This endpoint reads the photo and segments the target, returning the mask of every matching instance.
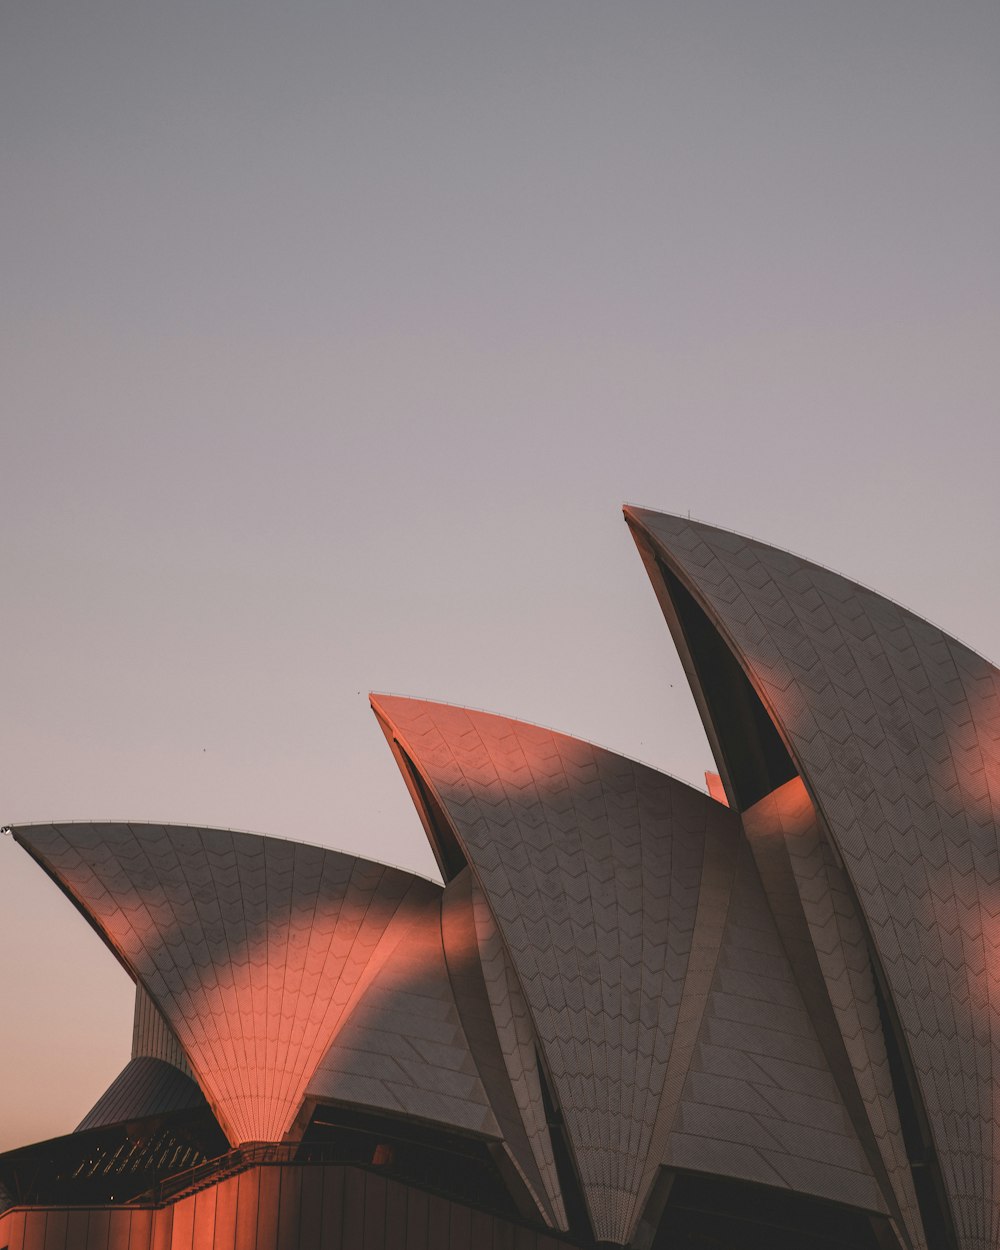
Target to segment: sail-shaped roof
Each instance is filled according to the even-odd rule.
[[[878,1212],[887,1206],[847,1115],[775,931],[751,860],[733,877],[739,844],[738,815],[673,778],[593,745],[507,718],[441,704],[379,695],[372,700],[433,836],[455,843],[479,881],[525,993],[596,1238],[624,1244],[633,1234],[661,1165],[703,1169],[709,1159],[724,1174],[812,1192]],[[751,1064],[759,1090],[724,1050],[738,1051],[736,1033],[751,1026],[771,1037],[771,1055]],[[789,1102],[781,1087],[797,1080],[812,1085]]]
[[[691,947],[706,822],[732,822],[733,815],[649,769],[572,738],[506,718],[422,701],[375,695],[372,707],[437,796],[489,901],[527,999],[571,1145],[596,1237],[623,1243],[638,1215],[663,1080]]]
[[[317,847],[224,830],[137,824],[67,824],[17,827],[15,837],[71,897],[150,996],[181,1046],[204,1094],[232,1143],[281,1140],[293,1124],[309,1079],[343,1022],[389,955],[418,922],[441,887],[402,871]]]
[[[994,1247],[1000,1226],[1000,1106],[996,1097],[1000,1060],[1000,672],[973,651],[906,609],[834,572],[762,543],[687,519],[629,507],[627,517],[685,658],[735,803],[745,809],[798,772],[814,803],[860,906],[902,1045],[915,1073],[917,1112],[925,1111],[956,1235],[967,1250]],[[725,693],[742,699],[744,728],[755,725],[757,759],[740,756]],[[735,659],[753,694],[718,688],[719,647]]]

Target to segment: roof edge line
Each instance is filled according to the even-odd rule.
[[[433,878],[400,865],[373,857],[357,854],[339,847],[330,846],[284,835],[229,827],[181,822],[167,822],[147,820],[94,820],[77,818],[70,820],[56,820],[25,822],[8,822],[0,826],[0,833],[9,832],[23,849],[27,849],[17,836],[17,830],[54,828],[58,829],[67,826],[91,826],[102,825],[125,826],[131,829],[154,827],[165,829],[185,829],[216,833],[232,833],[264,840],[272,840],[338,855],[351,859],[390,869],[435,885],[441,885]]]
[[[701,797],[712,798],[705,787],[669,772],[657,765],[592,739],[584,738],[536,721],[477,706],[389,691],[369,691],[369,700],[374,710],[376,702],[381,698],[391,698],[446,707],[461,711],[494,717],[540,730],[593,748],[651,771],[695,792]]]
[[[685,516],[640,504],[624,503],[621,508],[626,519],[630,518],[646,532],[650,533],[649,528],[636,513],[646,512],[703,527],[740,538],[750,543],[776,551],[837,577],[859,590],[875,596],[938,631],[947,641],[956,643],[996,670],[1000,666],[965,640],[900,600],[894,599],[871,586],[845,574],[833,566],[825,564],[801,553],[747,533],[689,515]]]

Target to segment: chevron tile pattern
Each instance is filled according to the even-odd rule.
[[[487,901],[481,890],[473,883],[472,894],[473,916],[480,959],[494,1024],[521,1120],[525,1126],[535,1164],[551,1209],[554,1226],[567,1228],[564,1208],[546,1120],[537,1062],[538,1044],[528,1007],[521,990],[515,970]]]
[[[884,1214],[888,1210],[838,1089],[781,942],[748,847],[742,842],[735,852],[734,876],[722,941],[695,1048],[667,1144],[665,1162],[675,1167],[720,1174],[823,1197]]]
[[[801,779],[794,778],[743,813],[744,829],[762,877],[770,905],[828,1060],[900,1231],[916,1250],[924,1245],[923,1231],[895,1100],[864,929],[848,882],[820,828],[814,808]]]
[[[573,1149],[597,1239],[624,1242],[639,1215],[648,1157],[689,958],[699,892],[706,825],[736,819],[727,809],[668,777],[587,743],[509,719],[421,701],[378,696],[372,702],[436,793],[488,898],[529,1009]]]
[[[439,896],[441,888],[407,873],[320,848],[229,831],[136,824],[70,824],[19,827],[14,836],[74,899],[147,992],[180,1043],[208,1101],[232,1143],[281,1140],[291,1127],[312,1072],[376,973],[420,915]]]
[[[483,927],[481,894],[468,866],[446,885],[442,908],[442,933],[445,956],[457,1008],[503,1137],[503,1147],[543,1219],[550,1227],[567,1228],[565,1209],[553,1157],[538,1077],[537,1038],[518,1018],[524,1005],[520,997],[506,1011],[515,1018],[508,1022],[503,1006],[494,1001],[499,990],[493,933]]]
[[[1000,880],[1000,673],[985,660],[907,610],[830,571],[763,544],[702,524],[636,508],[626,513],[700,602],[745,667],[781,731],[830,832],[864,916],[906,1037],[962,1250],[986,1250],[1000,1243],[998,1060],[1000,1053]]]
[[[439,899],[433,899],[403,936],[336,1035],[308,1084],[306,1095],[321,1101],[375,1108],[499,1139],[501,1134],[480,1079],[455,1004],[442,949]]]

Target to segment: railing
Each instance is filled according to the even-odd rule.
[[[334,1151],[330,1146],[295,1143],[252,1143],[234,1149],[222,1155],[164,1178],[156,1183],[151,1189],[131,1200],[134,1203],[159,1205],[185,1191],[199,1187],[204,1182],[217,1179],[222,1175],[232,1175],[261,1164],[314,1163],[328,1163],[337,1162]]]

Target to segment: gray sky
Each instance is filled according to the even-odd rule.
[[[697,784],[712,758],[619,508],[624,500],[686,513],[801,551],[899,599],[995,659],[1000,655],[998,560],[1000,416],[1000,5],[789,0],[446,2],[11,0],[0,11],[3,488],[0,823],[67,818],[130,818],[227,825],[321,842],[435,874],[421,829],[365,700],[369,688],[436,697],[529,718],[636,755]],[[98,939],[8,837],[0,845],[0,1149],[70,1130],[129,1057],[132,986]]]

